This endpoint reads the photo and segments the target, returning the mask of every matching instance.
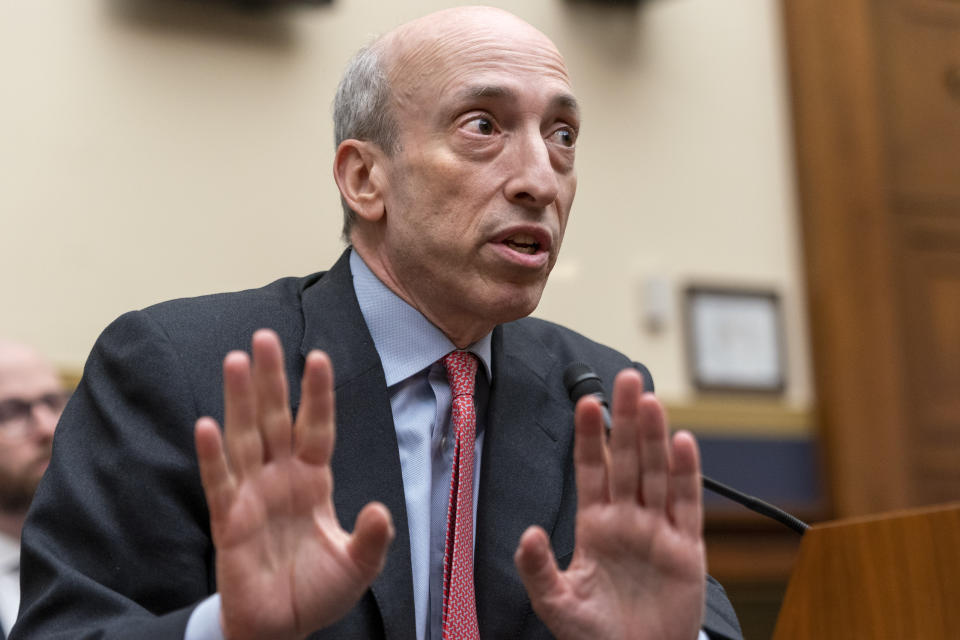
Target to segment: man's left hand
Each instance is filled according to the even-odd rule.
[[[535,611],[557,638],[692,640],[698,636],[704,605],[705,574],[700,465],[696,442],[691,434],[681,431],[669,439],[663,408],[651,393],[643,393],[641,377],[633,369],[619,373],[614,386],[612,435],[607,443],[600,404],[588,396],[578,402],[575,413],[576,439],[574,452],[578,497],[575,551],[566,571],[560,571],[543,528],[531,526],[522,536],[514,559]]]

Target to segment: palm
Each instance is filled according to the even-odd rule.
[[[559,638],[620,638],[693,639],[697,634],[703,609],[705,562],[702,538],[698,464],[695,443],[687,434],[676,437],[671,455],[662,414],[654,398],[640,395],[639,380],[630,374],[618,377],[614,401],[615,425],[608,452],[597,407],[588,402],[578,407],[576,457],[579,500],[574,558],[566,571],[558,572],[543,531],[532,527],[523,537],[516,558],[536,612]]]
[[[303,382],[302,405],[295,425],[291,425],[279,344],[272,332],[259,332],[254,338],[255,363],[252,375],[245,354],[231,353],[225,360],[225,434],[222,442],[216,424],[208,418],[197,422],[197,443],[199,460],[211,516],[211,529],[217,553],[217,578],[222,610],[221,622],[228,637],[300,637],[334,622],[349,610],[380,571],[392,531],[389,515],[383,505],[368,505],[360,515],[353,536],[342,529],[332,507],[332,476],[328,462],[333,448],[332,374],[326,357],[318,353],[308,356]]]

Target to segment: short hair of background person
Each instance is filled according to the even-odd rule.
[[[30,346],[9,340],[0,339],[0,531],[14,538],[19,538],[20,530],[38,484],[49,462],[54,431],[67,397],[54,366]]]

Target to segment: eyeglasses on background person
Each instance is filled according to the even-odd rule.
[[[35,407],[42,406],[54,413],[58,414],[64,409],[71,394],[67,392],[51,392],[33,399],[11,398],[0,401],[0,436],[15,437],[24,435],[33,423],[32,418]]]

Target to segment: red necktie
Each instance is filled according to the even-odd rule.
[[[456,435],[456,440],[451,477],[451,485],[444,564],[443,607],[443,640],[479,639],[473,576],[473,486],[476,419],[473,395],[478,361],[471,352],[455,351],[445,356],[443,360],[452,394],[452,420]]]

